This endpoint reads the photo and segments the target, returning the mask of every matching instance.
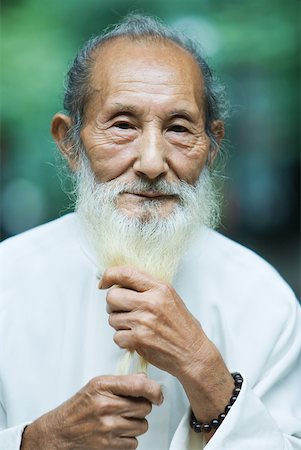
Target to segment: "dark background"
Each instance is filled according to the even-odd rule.
[[[300,297],[300,254],[299,123],[300,119],[299,100],[300,65],[299,52],[299,0],[249,0],[245,2],[230,0],[149,0],[141,1],[119,0],[52,0],[48,3],[37,0],[2,0],[2,65],[1,190],[1,225],[2,239],[57,217],[68,210],[70,202],[61,189],[56,163],[56,151],[49,130],[52,115],[62,108],[63,77],[77,49],[93,34],[97,34],[106,26],[117,21],[132,9],[156,15],[169,24],[176,25],[201,42],[211,63],[226,86],[232,106],[232,113],[226,125],[227,135],[225,145],[228,156],[226,167],[225,202],[221,232],[253,249],[274,265]]]

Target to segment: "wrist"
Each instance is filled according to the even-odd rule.
[[[196,358],[190,365],[188,370],[183,370],[179,379],[185,391],[195,415],[200,422],[207,422],[218,416],[227,404],[234,388],[234,384],[232,376],[225,364],[222,357],[212,342],[210,347],[206,352],[202,360]]]
[[[216,346],[207,338],[204,342],[203,339],[193,351],[188,351],[184,358],[178,366],[176,377],[177,377],[183,386],[191,384],[197,384],[200,389],[202,389],[202,382],[204,385],[205,390],[208,384],[206,380],[211,379],[209,380],[213,381],[212,375],[216,372],[220,365],[224,366],[223,360]]]
[[[45,414],[47,415],[42,416],[32,423],[26,426],[23,431],[21,445],[20,450],[35,450],[39,449],[48,450],[56,450],[68,447],[62,445],[58,445],[56,433],[54,428],[51,423],[51,418],[49,414]]]
[[[231,374],[234,382],[234,387],[230,398],[227,404],[217,417],[214,418],[207,422],[202,422],[198,421],[192,409],[191,412],[190,425],[193,430],[198,433],[203,432],[207,433],[211,433],[217,429],[221,424],[226,417],[233,405],[236,401],[241,389],[243,383],[243,379],[240,373],[236,372]]]
[[[36,427],[34,423],[31,424],[26,426],[23,431],[20,450],[33,450],[39,448],[40,448],[40,444]]]

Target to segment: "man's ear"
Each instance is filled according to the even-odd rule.
[[[75,171],[77,167],[77,158],[75,154],[74,155],[74,150],[71,142],[67,139],[68,135],[68,131],[70,130],[71,126],[71,118],[67,115],[60,113],[54,114],[51,124],[51,132],[54,139],[59,149],[68,162],[69,166],[72,171]]]
[[[210,165],[212,164],[218,154],[221,142],[224,137],[225,133],[224,122],[220,120],[214,120],[211,125],[210,129],[212,134],[214,137],[216,144],[217,145],[212,145],[212,147],[210,153],[210,159],[209,161]]]

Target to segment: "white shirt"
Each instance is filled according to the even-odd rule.
[[[0,359],[0,450],[18,450],[24,426],[69,398],[95,376],[115,373],[117,364],[122,352],[113,341],[114,330],[108,324],[105,299],[106,291],[98,290],[97,269],[89,250],[80,235],[75,213],[69,215],[5,241],[1,246]],[[301,322],[300,307],[291,290],[272,267],[252,252],[213,231],[205,230],[194,240],[181,262],[174,284],[175,288],[189,309],[200,322],[207,335],[219,349],[230,371],[240,371],[244,378],[243,389],[226,418],[206,447],[206,450],[301,450],[301,363],[300,359],[301,337]],[[202,437],[188,428],[189,403],[179,382],[172,376],[152,366],[148,375],[163,386],[165,400],[162,406],[153,408],[149,421],[149,431],[139,439],[139,450],[194,450],[203,448]]]

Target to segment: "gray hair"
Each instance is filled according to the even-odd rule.
[[[67,140],[73,144],[73,148],[75,153],[82,147],[80,139],[80,132],[84,122],[84,111],[91,92],[89,81],[95,58],[96,51],[98,50],[106,43],[120,37],[125,37],[134,41],[149,39],[160,42],[165,41],[169,41],[174,43],[185,50],[190,53],[197,63],[203,76],[205,90],[203,99],[205,112],[205,122],[206,132],[209,137],[213,148],[217,145],[211,130],[211,125],[213,121],[219,119],[224,120],[227,113],[227,107],[225,99],[223,87],[217,80],[208,64],[204,58],[198,43],[193,41],[179,32],[164,25],[157,19],[147,16],[135,13],[131,13],[124,18],[120,23],[106,30],[101,34],[88,40],[83,47],[79,50],[68,72],[65,84],[64,103],[64,107],[72,121],[72,125],[68,133]]]

